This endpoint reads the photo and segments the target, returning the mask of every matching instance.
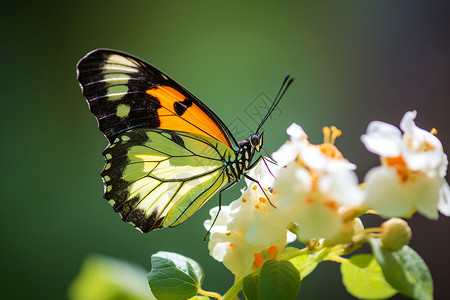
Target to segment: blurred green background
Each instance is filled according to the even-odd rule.
[[[187,1],[25,1],[3,2],[1,16],[2,45],[1,99],[2,103],[2,206],[0,214],[3,299],[66,299],[69,284],[79,271],[83,259],[93,252],[130,261],[150,270],[150,255],[160,250],[174,251],[197,260],[206,270],[204,289],[223,293],[233,280],[231,274],[208,254],[207,244],[202,242],[205,232],[202,225],[210,208],[217,205],[217,196],[185,223],[176,228],[143,234],[121,221],[102,197],[103,188],[99,174],[104,164],[101,152],[107,144],[87,106],[76,81],[75,64],[89,51],[99,47],[107,47],[129,52],[150,62],[176,79],[206,103],[229,125],[238,115],[249,128],[256,128],[243,109],[263,92],[273,98],[285,74],[292,74],[296,79],[280,105],[280,113],[269,120],[265,129],[265,148],[272,153],[287,139],[285,130],[293,121],[302,125],[314,143],[322,142],[321,126],[333,124],[344,131],[336,144],[347,158],[358,165],[358,174],[361,180],[366,172],[378,163],[377,157],[367,152],[359,140],[368,123],[376,119],[397,124],[407,110],[418,109],[417,125],[427,129],[437,128],[445,149],[450,149],[450,1],[444,1]],[[411,244],[429,265],[435,282],[436,299],[446,298],[450,292],[448,282],[450,221],[441,216],[439,221],[430,221],[416,215],[412,220],[413,239]],[[326,263],[304,281],[300,295],[307,299],[351,299],[341,284],[337,264]],[[225,204],[239,197],[239,187],[225,194]]]

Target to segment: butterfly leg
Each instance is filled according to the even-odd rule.
[[[204,241],[206,241],[207,238],[218,217],[220,213],[221,209],[222,201],[222,192],[229,189],[237,183],[237,181],[235,181],[222,188],[219,192],[219,209],[211,225],[211,226],[205,236],[203,240]]]
[[[257,183],[260,188],[271,205],[275,208],[277,207],[272,203],[264,190],[261,185],[259,181],[251,177],[246,174],[244,174],[245,178],[246,178],[256,183]]]

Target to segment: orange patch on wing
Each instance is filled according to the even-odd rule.
[[[158,114],[160,121],[160,125],[158,128],[192,133],[201,135],[207,137],[214,138],[231,147],[226,137],[218,125],[201,109],[194,103],[191,104],[181,116],[177,115],[174,108],[174,103],[183,101],[187,98],[181,93],[172,87],[166,86],[159,86],[157,87],[146,91],[146,93],[158,99],[162,107],[158,109]]]

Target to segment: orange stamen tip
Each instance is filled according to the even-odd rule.
[[[338,210],[338,206],[336,202],[334,200],[330,200],[325,203],[325,204],[331,209],[335,211]]]
[[[332,126],[331,129],[331,138],[330,143],[333,144],[335,143],[336,138],[342,135],[342,131],[338,129],[334,126]]]
[[[254,190],[258,189],[257,188],[257,186],[255,185],[251,188]]]
[[[402,157],[403,156],[399,156],[395,157],[387,157],[386,156],[385,161],[388,166],[395,167],[406,167],[406,163]]]
[[[238,246],[236,244],[230,243],[228,246],[232,248],[236,248]]]
[[[336,159],[344,159],[343,155],[342,154],[338,149],[336,146],[331,143],[326,143],[318,145],[320,151],[325,155],[331,158]]]
[[[246,198],[242,198],[242,202],[245,203],[247,202],[247,199]]]
[[[276,246],[271,246],[267,249],[269,250],[270,258],[271,259],[275,259],[277,250],[278,250],[278,247]]]
[[[314,202],[315,201],[311,198],[307,198],[306,201],[306,203],[310,204]]]
[[[261,267],[264,263],[264,260],[261,254],[259,253],[255,253],[254,255],[255,261],[254,259],[253,265],[257,268]]]
[[[230,236],[231,234],[231,232],[226,232],[226,236]]]
[[[431,134],[436,135],[438,134],[438,132],[436,128],[432,128],[430,131]]]
[[[256,209],[260,209],[260,207],[257,203],[255,206]]]
[[[266,202],[266,198],[262,197],[258,197],[260,198],[258,199],[260,203],[265,203]]]

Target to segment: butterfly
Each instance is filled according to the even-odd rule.
[[[107,49],[96,49],[84,56],[77,64],[77,79],[91,111],[98,121],[99,128],[109,141],[109,145],[102,153],[107,161],[101,174],[104,184],[104,197],[125,222],[131,223],[144,233],[158,228],[173,227],[185,221],[216,193],[220,191],[219,204],[221,200],[221,193],[235,184],[244,176],[251,179],[247,174],[261,159],[262,155],[252,163],[255,153],[261,150],[263,143],[263,134],[258,132],[293,80],[286,78],[274,102],[255,133],[238,143],[224,123],[212,110],[186,89],[160,70],[135,56],[115,50]]]

